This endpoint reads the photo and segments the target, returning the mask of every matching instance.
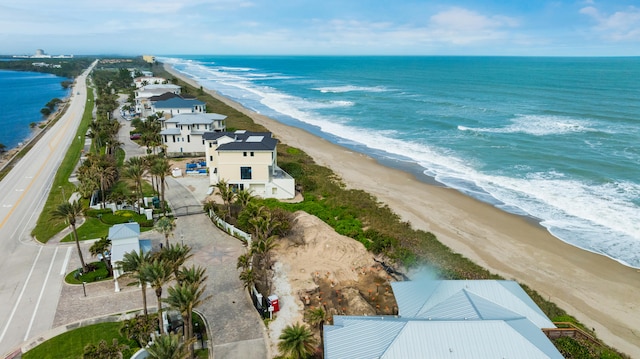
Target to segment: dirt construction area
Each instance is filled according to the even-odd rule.
[[[332,324],[332,315],[390,315],[397,314],[397,307],[390,284],[393,279],[365,248],[362,244],[350,238],[336,233],[332,228],[315,216],[300,211],[295,213],[291,234],[279,240],[279,244],[274,251],[273,283],[274,293],[279,296],[280,310],[269,324],[269,332],[272,352],[277,353],[278,338],[283,328],[289,325],[304,321],[304,312],[310,309],[323,307],[328,316],[327,324]],[[313,328],[318,336],[318,330]]]

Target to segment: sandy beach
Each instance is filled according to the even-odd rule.
[[[576,248],[557,239],[542,227],[525,218],[507,213],[450,189],[428,184],[415,178],[412,174],[384,166],[371,158],[331,143],[304,130],[288,126],[244,108],[239,104],[212,91],[207,91],[213,96],[249,116],[272,132],[280,141],[303,150],[319,164],[330,168],[351,188],[361,189],[375,196],[416,228],[434,233],[441,242],[493,272],[528,285],[564,309],[587,326],[595,329],[597,335],[608,344],[633,357],[640,357],[640,312],[636,309],[640,302],[640,271],[623,265],[606,257]],[[196,87],[201,86],[165,65],[169,72]]]

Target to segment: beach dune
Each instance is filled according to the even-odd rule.
[[[331,168],[350,188],[361,189],[375,196],[415,228],[432,232],[447,246],[493,272],[527,285],[557,304],[590,328],[595,329],[597,336],[608,344],[633,357],[640,356],[640,280],[640,271],[623,265],[609,258],[571,246],[552,236],[547,230],[530,219],[510,214],[448,188],[432,185],[418,179],[412,174],[384,166],[367,156],[331,143],[304,130],[286,125],[249,110],[214,91],[208,91],[211,95],[247,115],[273,133],[275,137],[288,145],[302,149],[319,164]],[[166,71],[198,88],[199,84],[165,65]]]

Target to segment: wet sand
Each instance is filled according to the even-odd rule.
[[[510,214],[451,189],[427,183],[406,172],[385,166],[370,157],[331,143],[304,130],[286,125],[247,109],[214,91],[207,91],[211,95],[249,116],[272,132],[276,138],[290,146],[302,149],[319,164],[331,168],[349,187],[363,190],[375,196],[415,228],[432,232],[447,246],[493,272],[528,285],[564,309],[588,327],[594,328],[598,337],[619,350],[635,357],[640,355],[640,271],[623,265],[606,257],[589,252],[567,244],[552,236],[547,230],[528,218]],[[169,67],[164,66],[171,74],[199,88],[199,84]]]

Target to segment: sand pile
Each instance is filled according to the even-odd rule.
[[[363,294],[376,287],[376,283],[390,289],[388,285],[388,277],[384,271],[373,259],[373,255],[367,251],[362,244],[348,237],[338,234],[328,225],[318,218],[305,212],[299,211],[294,213],[291,234],[285,238],[280,239],[278,245],[273,251],[274,264],[273,269],[273,283],[274,293],[278,295],[280,304],[280,311],[269,325],[272,352],[277,353],[277,342],[282,329],[288,325],[303,322],[305,308],[323,305],[329,315],[338,314],[375,314],[376,310],[363,298]]]

